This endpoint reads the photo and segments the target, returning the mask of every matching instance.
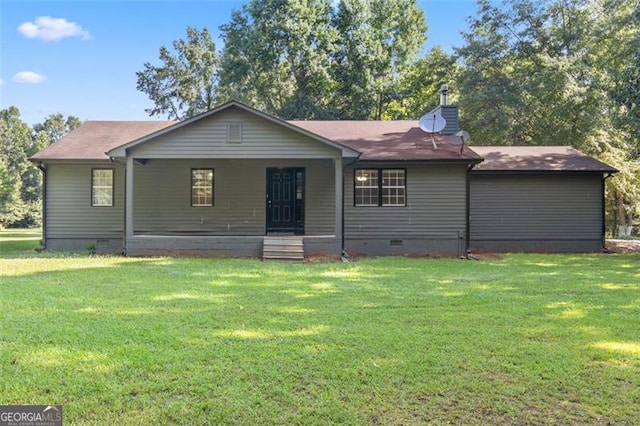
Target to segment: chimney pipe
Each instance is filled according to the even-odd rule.
[[[448,89],[448,85],[446,84],[442,84],[441,87],[440,106],[446,106],[447,104]]]

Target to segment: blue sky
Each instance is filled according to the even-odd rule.
[[[186,37],[186,26],[207,27],[215,37],[219,36],[219,26],[228,21],[232,10],[240,8],[245,1],[227,0],[209,0],[189,1],[165,0],[59,1],[1,0],[0,5],[0,109],[15,105],[20,109],[22,119],[30,124],[43,121],[46,116],[58,112],[85,120],[144,120],[149,118],[144,110],[152,105],[143,93],[137,91],[135,72],[142,69],[144,62],[159,63],[157,59],[160,46],[169,46],[173,40]],[[451,53],[453,46],[462,45],[460,31],[467,29],[466,17],[476,13],[475,0],[418,0],[419,4],[425,11],[429,28],[426,49],[438,44]],[[218,39],[215,46],[223,48]]]

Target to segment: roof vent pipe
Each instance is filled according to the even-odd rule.
[[[448,85],[447,84],[443,84],[442,83],[441,88],[440,105],[444,106],[447,105],[448,87]]]

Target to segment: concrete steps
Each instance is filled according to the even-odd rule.
[[[263,260],[287,260],[300,261],[304,260],[304,251],[303,238],[298,236],[265,236],[263,242]]]

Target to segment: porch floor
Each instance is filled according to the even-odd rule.
[[[137,233],[126,238],[126,253],[132,255],[192,255],[217,257],[248,257],[265,258],[265,245],[281,246],[285,250],[293,250],[293,246],[298,247],[296,257],[317,256],[339,256],[341,251],[340,238],[333,235],[244,235],[226,235],[198,232],[187,232],[163,231],[150,233]]]

